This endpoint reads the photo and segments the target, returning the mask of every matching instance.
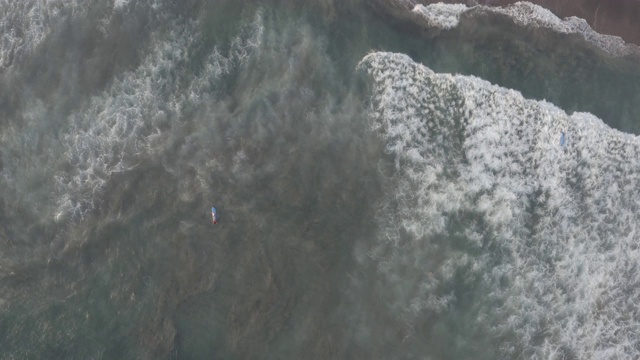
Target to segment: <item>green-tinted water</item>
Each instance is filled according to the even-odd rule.
[[[184,359],[217,358],[496,358],[508,334],[496,341],[471,319],[495,299],[473,298],[483,293],[482,282],[463,279],[464,269],[447,279],[439,278],[438,269],[460,253],[491,257],[492,247],[472,248],[459,232],[470,224],[463,215],[433,241],[438,249],[428,257],[433,263],[389,264],[415,240],[403,232],[404,244],[375,259],[389,219],[405,224],[401,212],[384,215],[383,206],[400,211],[409,197],[389,200],[404,183],[403,168],[394,167],[398,157],[371,119],[372,79],[356,66],[371,51],[401,52],[435,71],[473,75],[521,92],[525,98],[545,99],[567,111],[590,111],[614,128],[638,134],[639,70],[611,59],[573,37],[521,31],[506,23],[470,23],[433,37],[396,24],[359,1],[341,2],[225,1],[177,5],[158,1],[131,1],[118,8],[96,1],[78,7],[32,2],[30,9],[48,9],[45,35],[0,75],[0,104],[5,114],[0,125],[1,182],[0,243],[0,357],[11,359],[34,358],[161,358]],[[446,283],[433,294],[454,293],[459,301],[444,313],[418,312],[415,318],[407,318],[403,280],[427,277]],[[221,224],[212,226],[207,211],[213,204],[220,209]],[[1,4],[15,18],[29,17],[28,10]],[[383,269],[393,269],[392,282]]]

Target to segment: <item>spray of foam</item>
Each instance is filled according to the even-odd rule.
[[[112,175],[134,169],[144,157],[152,156],[163,148],[171,131],[180,127],[184,110],[197,104],[205,93],[212,91],[215,80],[246,60],[252,49],[259,44],[262,32],[261,18],[259,13],[251,25],[252,31],[244,32],[233,42],[228,54],[223,55],[217,48],[213,49],[200,74],[187,73],[190,51],[194,46],[195,23],[174,27],[166,40],[156,39],[151,53],[136,70],[126,73],[122,78],[115,81],[109,89],[91,99],[89,106],[71,116],[69,131],[64,135],[65,153],[72,170],[60,172],[56,177],[61,194],[57,219],[63,218],[70,214],[79,218],[95,207],[95,201]],[[189,82],[185,89],[183,76]]]
[[[640,48],[633,44],[627,44],[620,37],[600,34],[594,31],[583,18],[572,17],[560,19],[547,9],[528,2],[520,2],[504,7],[477,6],[469,7],[459,4],[445,4],[441,3],[429,5],[416,5],[412,11],[420,19],[421,23],[428,27],[448,30],[457,27],[462,16],[479,17],[490,15],[504,15],[510,18],[516,24],[523,27],[544,28],[560,33],[569,34],[576,34],[582,37],[588,42],[612,55],[621,57],[630,56],[636,57],[640,56]]]
[[[379,273],[388,285],[389,311],[413,325],[429,314],[464,313],[469,316],[469,327],[476,335],[489,333],[504,358],[549,359],[577,358],[584,359],[618,358],[631,359],[639,358],[640,314],[637,305],[640,301],[640,247],[636,224],[640,223],[640,142],[638,138],[612,129],[590,114],[576,113],[570,116],[549,103],[524,99],[519,92],[498,87],[474,77],[436,74],[402,54],[374,53],[365,57],[359,65],[373,78],[372,116],[375,129],[381,132],[397,162],[394,189],[383,206],[381,236],[370,255],[379,262]],[[462,285],[473,299],[458,299],[454,290]],[[564,147],[559,141],[562,130],[569,135]]]

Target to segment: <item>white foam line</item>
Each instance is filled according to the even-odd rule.
[[[465,282],[479,282],[473,301],[477,328],[494,335],[504,358],[542,359],[572,357],[583,359],[619,358],[639,359],[640,312],[636,304],[640,303],[640,237],[636,228],[640,221],[640,142],[638,137],[611,129],[593,115],[582,113],[567,114],[550,103],[524,99],[519,92],[498,87],[478,78],[435,73],[402,54],[374,53],[365,57],[359,65],[373,78],[372,116],[374,128],[381,132],[396,160],[397,172],[392,190],[382,208],[397,204],[397,215],[392,222],[387,214],[381,214],[382,232],[372,254],[390,254],[381,259],[380,273],[389,285],[390,313],[419,322],[423,313],[445,314],[457,300],[450,293],[454,279],[462,277]],[[466,238],[468,249],[443,251],[442,238]],[[560,134],[564,129],[568,139],[564,147],[560,145]],[[400,234],[409,235],[409,241],[399,241]]]
[[[519,2],[504,7],[476,6],[470,7],[460,4],[448,4],[440,3],[428,5],[416,5],[411,11],[421,19],[422,23],[428,27],[448,30],[458,26],[462,16],[476,17],[499,14],[507,16],[516,24],[523,27],[544,28],[560,33],[569,34],[577,34],[592,44],[612,55],[622,57],[629,56],[640,57],[640,49],[637,45],[625,43],[619,36],[603,35],[593,30],[584,19],[576,17],[569,17],[561,20],[550,11],[540,6],[527,2]]]

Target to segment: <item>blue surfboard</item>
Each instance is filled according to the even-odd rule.
[[[215,207],[213,207],[211,208],[213,224],[217,224],[218,222],[218,213]]]

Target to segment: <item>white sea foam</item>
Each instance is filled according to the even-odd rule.
[[[500,14],[507,16],[517,25],[528,28],[545,28],[562,34],[576,34],[582,37],[588,42],[612,55],[621,57],[628,56],[640,57],[640,47],[624,42],[620,37],[600,34],[593,30],[584,19],[576,17],[569,17],[565,19],[560,19],[550,11],[540,6],[527,2],[519,2],[505,7],[477,6],[470,7],[460,4],[448,4],[440,3],[428,5],[416,5],[411,11],[421,19],[422,24],[428,27],[446,30],[457,27],[462,16],[477,17]]]
[[[126,6],[131,1],[129,0],[114,0],[114,8],[116,9],[120,9]]]
[[[27,55],[67,16],[72,14],[79,15],[86,10],[85,1],[73,0],[0,0],[0,68],[5,68],[21,60]]]
[[[635,359],[640,357],[640,313],[636,304],[640,303],[640,236],[636,228],[640,221],[640,139],[612,129],[590,114],[576,113],[569,115],[549,103],[524,99],[520,93],[495,86],[475,77],[436,74],[402,54],[374,53],[365,57],[360,65],[373,79],[372,116],[375,128],[382,133],[396,161],[397,173],[381,218],[383,230],[371,255],[379,260],[380,273],[389,285],[390,311],[400,317],[417,322],[424,313],[445,314],[460,301],[451,292],[455,279],[474,285],[472,317],[479,320],[471,327],[492,334],[504,358],[541,359]],[[464,239],[464,245],[456,247],[442,239]],[[569,136],[565,148],[559,143],[563,129]],[[398,216],[388,216],[393,206]]]
[[[229,51],[224,54],[220,51],[219,46],[215,46],[209,55],[205,63],[205,67],[201,76],[192,80],[191,84],[188,91],[189,101],[197,103],[201,100],[201,96],[210,92],[216,81],[221,77],[228,74],[238,66],[246,62],[251,54],[259,47],[263,40],[263,33],[264,29],[261,11],[258,11],[251,23],[241,29],[240,34],[234,38],[231,42]]]
[[[100,9],[106,4],[99,0],[0,0],[0,70],[22,61],[37,48],[46,37],[57,29],[69,18],[82,18],[86,16],[90,8],[94,9],[94,14],[103,16],[94,19],[103,33],[107,34],[112,15],[108,10]],[[162,3],[158,0],[141,0],[135,2],[135,6],[144,7],[151,11],[162,12]],[[113,11],[123,11],[131,4],[130,0],[113,0]]]
[[[217,79],[245,61],[260,40],[262,25],[259,13],[249,29],[232,41],[228,54],[222,55],[217,47],[213,49],[200,74],[186,73],[188,59],[193,45],[195,23],[174,26],[167,39],[156,39],[152,41],[154,50],[136,70],[126,73],[101,94],[92,98],[88,107],[70,116],[70,127],[64,138],[67,158],[73,170],[60,172],[56,178],[61,194],[57,218],[68,215],[81,216],[95,207],[95,203],[111,176],[135,168],[143,158],[152,157],[165,146],[168,140],[168,134],[180,127],[184,110],[197,104],[205,94],[214,90],[213,85]],[[185,75],[189,81],[186,86],[182,82],[181,74]]]
[[[446,29],[451,29],[458,26],[461,14],[468,9],[466,5],[462,4],[451,4],[437,3],[426,6],[421,6],[421,5],[414,7],[413,12],[421,15],[428,26]]]

